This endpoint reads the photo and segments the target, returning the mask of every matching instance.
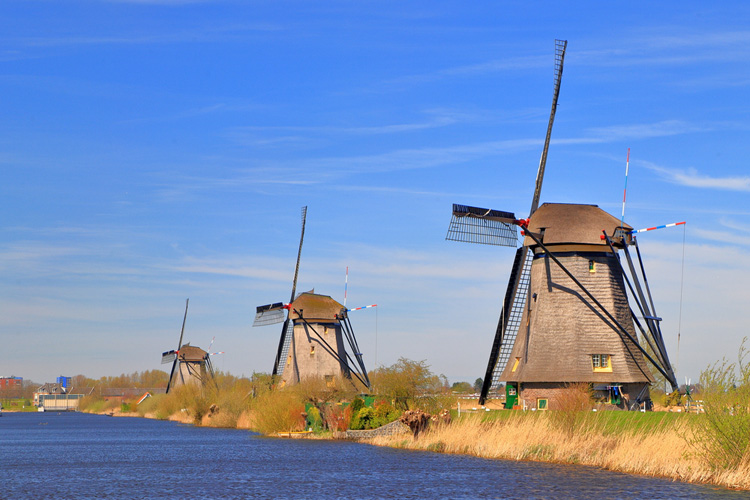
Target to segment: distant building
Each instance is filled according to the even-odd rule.
[[[19,387],[23,385],[23,377],[10,376],[8,377],[0,377],[0,390],[8,388]]]
[[[67,392],[66,388],[59,383],[46,383],[41,386],[34,392],[33,397],[33,402],[35,406],[39,406],[40,402],[40,396],[55,395],[59,395],[66,394]]]

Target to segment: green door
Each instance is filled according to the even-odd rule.
[[[506,398],[505,409],[512,409],[518,402],[518,389],[517,391],[518,383],[506,383]]]

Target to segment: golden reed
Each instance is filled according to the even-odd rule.
[[[527,415],[521,414],[498,420],[484,421],[477,415],[466,416],[446,425],[435,426],[416,440],[399,436],[375,438],[367,442],[375,445],[467,455],[493,459],[527,460],[588,465],[621,472],[654,476],[695,483],[706,483],[740,489],[750,489],[750,465],[746,459],[735,470],[713,470],[689,445],[686,438],[692,431],[688,418],[663,419],[659,425],[645,430],[627,426],[619,431],[606,430],[597,414],[583,415],[576,423],[575,432],[561,424],[552,411],[546,414]]]

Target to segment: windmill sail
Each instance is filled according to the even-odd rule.
[[[173,380],[176,367],[179,361],[176,355],[175,355],[170,373],[170,375],[166,389],[166,393],[168,393],[173,384]],[[189,303],[189,299],[190,298],[186,299],[186,304],[184,316],[181,330],[180,337],[177,348],[179,351],[180,347],[181,349],[184,332]]]
[[[288,352],[292,337],[289,333],[293,325],[289,318],[289,313],[286,318],[283,324],[279,343],[272,373],[272,375],[277,375],[283,372],[284,365],[286,361],[286,353]],[[302,224],[300,240],[291,295],[289,302],[291,303],[295,300],[296,288],[302,248],[304,238],[306,218],[307,206],[303,206],[301,212]]]
[[[567,41],[563,40],[555,40],[555,62],[554,77],[553,98],[543,151],[541,157],[536,179],[535,189],[530,210],[529,217],[536,211],[538,207],[546,164],[547,157],[557,106],[561,81],[563,70],[565,52],[567,45]]]
[[[533,254],[525,247],[521,247],[517,251],[489,358],[479,402],[484,404],[490,389],[499,385],[499,379],[510,356],[520,325],[527,299],[530,282],[530,271]],[[517,234],[515,225],[519,223],[513,213],[454,204],[452,217],[446,239],[455,241],[517,247]],[[555,56],[553,98],[544,145],[537,173],[529,217],[538,209],[553,124],[557,107],[567,41],[555,40]]]
[[[447,235],[445,240],[502,246],[516,247],[518,238],[515,224],[515,217],[513,213],[462,205],[454,204],[452,216]]]
[[[173,363],[177,356],[177,351],[173,350],[162,353],[162,357],[161,364]]]
[[[270,304],[262,306],[258,306],[256,309],[256,316],[252,326],[254,327],[261,326],[265,326],[279,323],[284,321],[284,304],[280,302],[278,303]]]
[[[484,404],[490,390],[499,386],[501,374],[510,356],[520,325],[526,303],[530,281],[530,271],[533,254],[529,252],[527,247],[522,247],[517,250],[504,301],[484,379],[478,404]]]

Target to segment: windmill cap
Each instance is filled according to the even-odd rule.
[[[207,352],[200,348],[196,346],[191,346],[189,343],[182,346],[179,350],[179,356],[180,360],[187,361],[198,361],[202,360],[207,356]]]
[[[621,220],[604,211],[596,205],[551,203],[545,203],[538,208],[530,218],[528,230],[536,234],[544,233],[542,240],[545,246],[566,244],[593,245],[600,247],[608,247],[607,242],[601,238],[603,229],[609,235],[614,234],[615,230],[621,227],[626,231],[631,231],[632,227],[626,224],[621,224]],[[536,244],[532,238],[526,236],[524,242],[525,246],[532,246]]]
[[[341,312],[343,306],[329,296],[306,292],[301,294],[291,303],[290,316],[291,320],[296,320],[300,318],[300,314],[307,322],[320,322],[333,323],[337,321],[335,318]]]

